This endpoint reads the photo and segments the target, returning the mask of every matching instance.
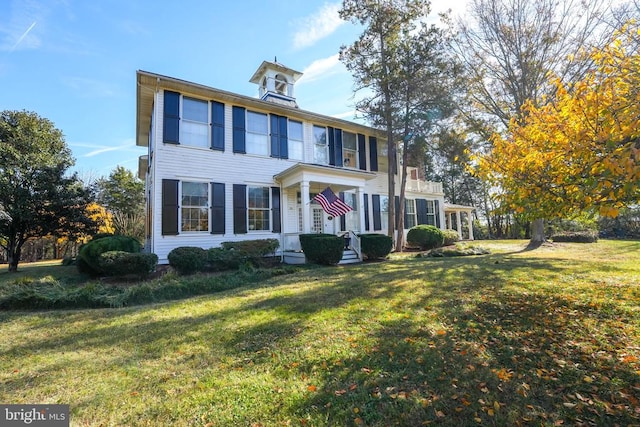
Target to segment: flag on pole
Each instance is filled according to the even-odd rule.
[[[318,202],[326,213],[334,217],[340,216],[345,214],[348,212],[353,210],[350,206],[336,196],[330,188],[328,187],[320,193],[316,195],[313,199]]]

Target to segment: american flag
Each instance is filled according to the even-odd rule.
[[[335,217],[343,215],[348,212],[353,210],[350,206],[336,196],[330,188],[328,187],[312,199],[316,201],[323,207],[321,208],[330,215]]]

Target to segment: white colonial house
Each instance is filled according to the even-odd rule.
[[[389,165],[384,134],[378,129],[300,109],[294,95],[294,84],[302,74],[279,63],[264,61],[250,80],[259,86],[259,98],[253,98],[187,81],[143,71],[137,71],[137,95],[136,144],[148,148],[148,154],[139,159],[139,175],[146,183],[147,217],[145,249],[158,255],[160,263],[167,263],[167,255],[174,248],[181,246],[216,247],[223,241],[275,238],[280,241],[280,252],[288,262],[295,262],[300,249],[298,234],[320,232],[347,235],[351,238],[349,250],[344,255],[360,261],[358,233],[386,233],[388,212],[388,174],[398,169],[396,164]],[[443,228],[447,225],[467,234],[461,237],[472,239],[470,207],[445,204],[441,183],[421,181],[417,169],[411,167],[406,190],[405,229],[418,224],[430,224]],[[354,209],[337,219],[327,215],[312,198],[328,187]],[[465,228],[461,224],[461,214],[466,217]]]

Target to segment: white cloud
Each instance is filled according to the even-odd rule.
[[[310,65],[303,70],[303,75],[298,82],[298,84],[303,83],[307,83],[336,74],[346,72],[346,68],[344,66],[339,60],[339,53],[326,58],[324,58],[313,61]]]
[[[311,46],[316,42],[330,35],[340,26],[346,22],[339,17],[338,12],[341,6],[339,2],[335,4],[326,4],[314,14],[301,19],[294,24],[298,28],[293,37],[294,48],[299,49]]]
[[[112,83],[99,80],[81,77],[66,77],[63,81],[65,85],[79,92],[84,98],[93,97],[97,97],[108,98],[120,96],[122,95],[121,91]]]

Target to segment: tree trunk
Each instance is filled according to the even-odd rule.
[[[544,219],[536,219],[531,222],[531,238],[528,247],[532,249],[536,248],[543,244],[546,240],[545,241],[544,228]]]
[[[17,272],[19,262],[21,255],[21,247],[17,246],[14,241],[12,244],[11,241],[7,248],[8,266],[8,272]]]

